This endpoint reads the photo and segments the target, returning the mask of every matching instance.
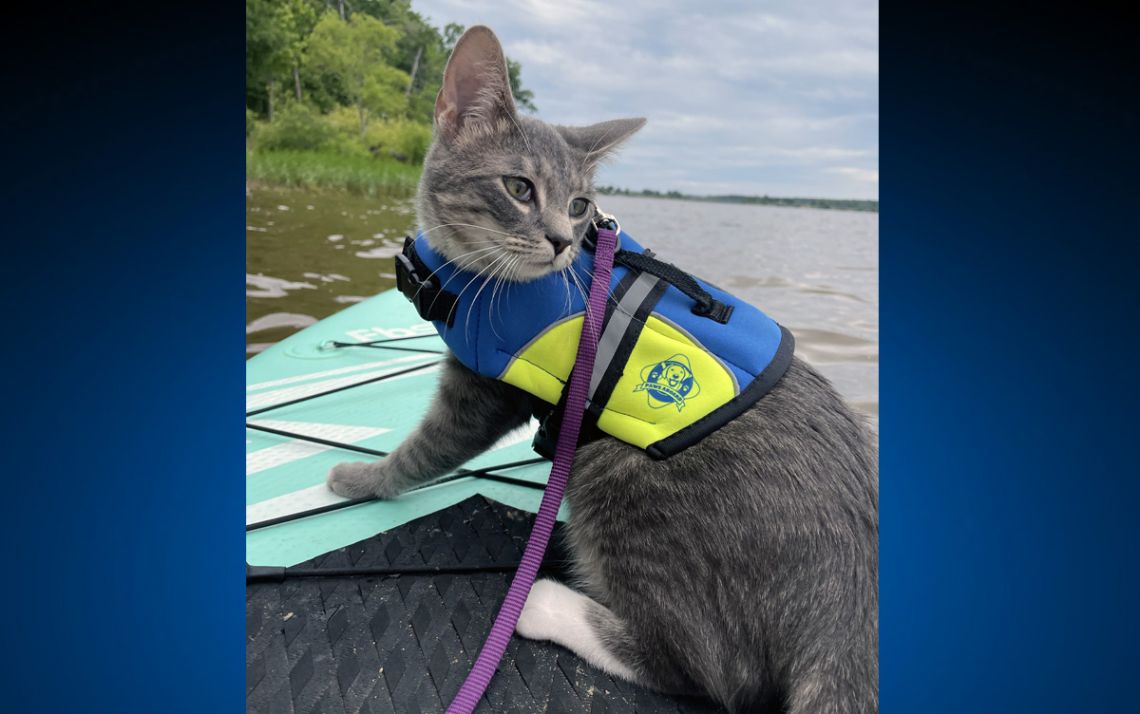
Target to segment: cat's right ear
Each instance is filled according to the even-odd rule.
[[[481,124],[491,126],[501,117],[514,118],[516,111],[510,87],[504,53],[496,36],[487,26],[477,25],[467,30],[457,42],[446,67],[442,86],[435,103],[435,123],[440,135],[448,139],[456,137],[466,128]]]
[[[583,127],[575,127],[559,126],[555,127],[570,147],[582,153],[585,165],[592,168],[612,155],[619,146],[645,125],[646,118],[628,118],[607,121]]]

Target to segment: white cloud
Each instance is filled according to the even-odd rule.
[[[832,167],[827,169],[830,172],[850,177],[854,180],[867,183],[877,184],[879,179],[879,173],[877,169],[867,169],[855,167]]]
[[[771,0],[759,11],[744,4],[725,1],[676,2],[665,7],[655,0],[604,3],[591,0],[513,0],[477,6],[457,0],[413,0],[413,7],[438,23],[487,24],[497,32],[509,55],[522,63],[523,84],[534,91],[541,118],[558,123],[587,123],[617,116],[646,116],[650,123],[601,174],[599,181],[629,187],[721,193],[756,193],[867,198],[878,196],[878,5],[872,0]]]

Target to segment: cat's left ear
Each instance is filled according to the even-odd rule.
[[[445,69],[443,81],[435,103],[435,124],[445,137],[454,138],[471,125],[493,125],[496,119],[503,117],[514,119],[516,111],[510,88],[508,71],[500,42],[488,27],[479,25],[467,30],[458,40]]]
[[[570,147],[583,153],[585,162],[591,168],[614,153],[621,144],[645,125],[646,118],[627,118],[607,121],[583,127],[573,127],[557,126],[557,130]]]

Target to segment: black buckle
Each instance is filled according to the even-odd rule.
[[[545,459],[554,460],[557,444],[563,421],[569,382],[567,382],[558,405],[553,406],[543,402],[531,413],[539,420],[539,426],[532,441],[532,450]],[[577,448],[597,440],[603,435],[596,425],[597,416],[592,413],[592,406],[588,405],[580,428]]]
[[[709,318],[721,324],[726,324],[731,316],[735,306],[726,304],[715,299],[711,299],[706,303],[699,303],[692,308],[691,312],[696,315]]]
[[[402,253],[395,256],[395,271],[397,288],[413,305],[422,319],[430,321],[444,321],[449,328],[453,326],[457,296],[450,292],[441,290],[425,265],[415,251],[414,239],[407,235]]]

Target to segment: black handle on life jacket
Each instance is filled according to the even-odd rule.
[[[615,253],[615,264],[623,265],[629,268],[654,275],[671,284],[696,303],[692,310],[693,314],[708,317],[722,324],[727,323],[733,311],[733,307],[713,298],[692,276],[674,265],[655,259],[647,250],[645,254],[622,250]]]

